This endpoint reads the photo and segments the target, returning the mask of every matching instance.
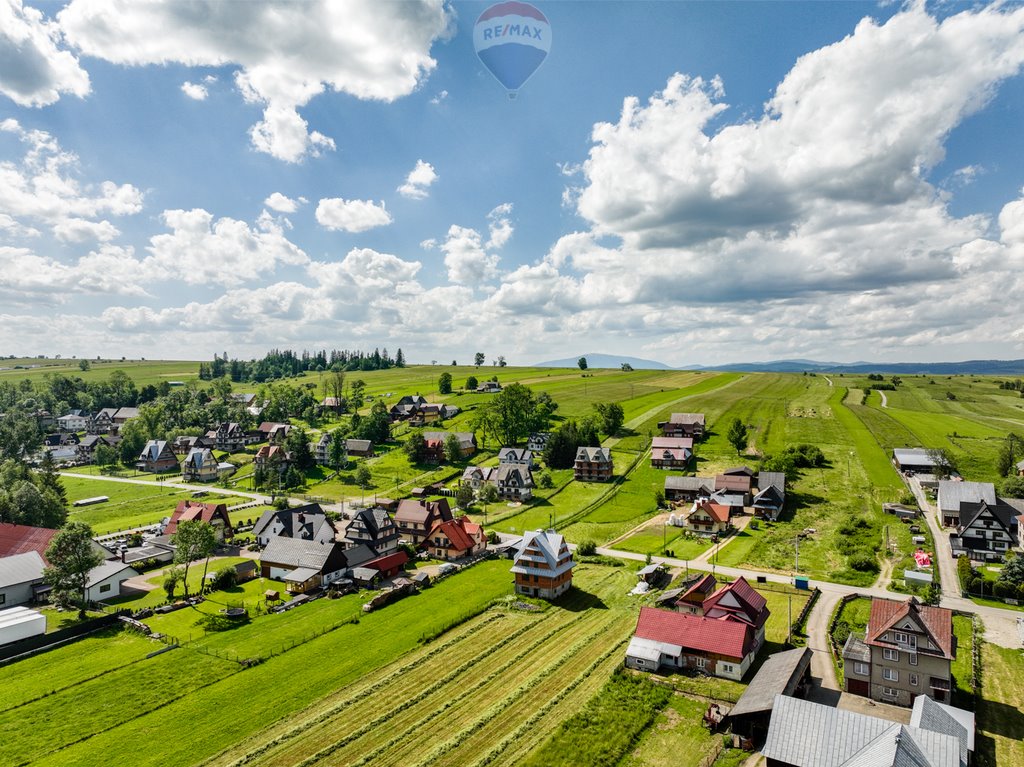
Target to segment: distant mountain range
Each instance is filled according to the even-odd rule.
[[[595,353],[589,353],[570,358],[537,363],[535,367],[577,367],[579,356],[585,357],[589,368],[620,368],[623,363],[628,363],[635,369],[645,369],[672,370],[671,366],[661,362],[622,355],[614,355]]]
[[[628,363],[635,369],[732,371],[737,372],[801,372],[866,374],[870,373],[952,375],[963,374],[986,375],[1024,375],[1024,359],[1008,360],[973,360],[957,362],[915,362],[911,363],[867,362],[842,363],[797,359],[706,366],[696,365],[674,368],[662,362],[632,357],[603,354],[585,354],[589,368],[619,368],[622,363]],[[538,363],[537,367],[576,367],[578,356],[567,359]]]

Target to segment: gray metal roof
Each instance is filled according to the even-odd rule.
[[[936,466],[935,460],[929,455],[929,451],[924,448],[897,448],[893,450],[893,454],[896,460],[901,466],[905,465],[924,466]]]
[[[320,570],[306,567],[299,567],[286,574],[284,577],[285,582],[303,583],[316,576]]]
[[[799,767],[960,767],[960,743],[956,738],[946,734],[893,723],[885,720],[778,694],[774,700],[768,736],[762,752],[768,758]]]
[[[848,660],[870,663],[870,648],[858,635],[851,633],[848,637],[843,649],[842,654],[844,661]]]
[[[786,476],[783,472],[772,472],[760,471],[757,480],[757,484],[758,490],[763,492],[769,487],[775,487],[780,493],[785,494]]]
[[[87,587],[91,587],[112,576],[120,573],[124,571],[131,571],[129,577],[140,574],[135,569],[128,564],[124,563],[119,560],[108,560],[89,571]]]
[[[314,568],[319,572],[324,566],[334,547],[334,544],[322,544],[315,541],[281,537],[276,537],[271,539],[261,555],[261,561],[278,565],[290,565],[294,567],[305,567]]]
[[[666,476],[664,484],[665,489],[699,492],[703,490],[709,493],[713,491],[714,479],[706,477],[670,476]]]
[[[910,723],[911,726],[931,731],[944,733],[957,738],[961,745],[960,753],[961,765],[967,766],[968,752],[973,752],[975,745],[975,717],[974,713],[938,702],[926,695],[919,695],[914,701]]]
[[[959,513],[961,503],[977,503],[983,501],[990,505],[995,505],[996,501],[995,489],[993,483],[985,483],[947,480],[939,481],[938,495],[938,505],[941,511],[951,511]]]
[[[758,712],[771,711],[776,694],[790,694],[796,687],[800,679],[809,667],[812,653],[810,649],[805,647],[781,652],[769,656],[747,687],[734,708],[730,711],[729,716],[733,717]]]
[[[34,551],[27,552],[6,557],[0,558],[0,588],[41,580],[45,564],[40,555]]]

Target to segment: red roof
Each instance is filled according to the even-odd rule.
[[[427,544],[436,532],[445,535],[451,543],[449,548],[458,551],[468,551],[483,538],[483,530],[481,526],[469,520],[465,515],[455,520],[451,520],[435,524],[427,536]]]
[[[408,560],[408,554],[404,550],[367,562],[360,566],[377,570],[380,572],[387,572],[404,565]]]
[[[738,621],[750,624],[755,628],[760,628],[767,620],[770,614],[766,598],[759,593],[742,576],[734,582],[723,587],[710,596],[704,603],[704,611],[706,616],[710,611],[714,611],[710,617],[726,620]],[[730,594],[734,596],[738,605],[728,604],[734,600],[725,599]]]
[[[655,450],[663,448],[674,449],[692,449],[693,445],[693,439],[688,437],[673,438],[671,437],[653,437],[652,442],[652,449]]]
[[[164,535],[172,535],[176,533],[178,523],[197,519],[209,523],[216,517],[220,517],[224,523],[225,527],[230,527],[230,518],[225,504],[200,503],[187,500],[180,502],[172,515],[168,524],[164,531]]]
[[[737,621],[720,620],[648,607],[642,607],[635,632],[636,637],[680,646],[686,649],[717,654],[741,660],[751,651],[754,641],[754,630],[748,625]]]
[[[8,523],[0,523],[0,558],[35,551],[46,561],[45,552],[57,531],[53,529],[20,525]]]
[[[867,644],[884,647],[893,644],[879,639],[883,634],[906,617],[923,627],[939,647],[944,657],[953,659],[952,620],[952,611],[948,609],[921,605],[914,599],[905,602],[873,597],[865,640]]]
[[[730,507],[705,500],[696,505],[698,509],[703,511],[714,520],[720,523],[728,523],[730,514]]]
[[[751,487],[752,481],[752,477],[742,474],[738,475],[720,474],[715,477],[715,490],[723,490],[749,492]]]

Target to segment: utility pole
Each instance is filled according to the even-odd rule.
[[[788,597],[788,613],[789,617],[788,624],[789,628],[788,629],[787,644],[792,644],[792,597],[791,593]]]

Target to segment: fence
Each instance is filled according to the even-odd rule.
[[[724,741],[720,738],[715,740],[711,750],[701,760],[698,765],[698,767],[711,767],[724,749]]]
[[[810,592],[810,597],[791,626],[791,636],[803,635],[807,619],[810,613],[821,594],[820,588],[816,587]]]
[[[95,632],[119,623],[119,615],[128,614],[127,610],[118,612],[82,622],[50,633],[28,638],[0,647],[0,664],[18,656],[40,652],[50,649],[79,637]]]

